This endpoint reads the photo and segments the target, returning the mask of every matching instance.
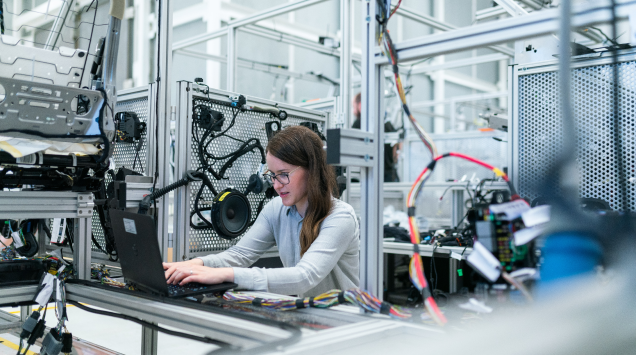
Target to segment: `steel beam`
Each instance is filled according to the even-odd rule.
[[[453,31],[397,43],[398,61],[403,62],[416,60],[434,56],[474,49],[515,40],[547,35],[557,32],[559,28],[559,13],[558,8],[531,13],[526,16],[502,20],[459,29]],[[608,22],[612,20],[612,7],[610,1],[604,0],[583,3],[573,6],[572,21],[572,27],[585,27]],[[623,19],[628,17],[631,7],[636,4],[636,0],[619,0],[616,7],[617,19]],[[377,64],[389,64],[388,60],[383,54],[376,54]]]
[[[449,31],[456,30],[457,27],[436,19],[434,17],[419,13],[404,7],[400,6],[397,11],[396,14],[400,15],[404,17],[442,31]],[[506,47],[507,46],[498,45],[490,48],[496,51],[507,55],[513,58],[514,54],[514,49]]]

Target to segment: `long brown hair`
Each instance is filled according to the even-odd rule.
[[[308,206],[301,230],[300,235],[301,256],[307,251],[313,242],[318,236],[321,222],[330,214],[332,207],[332,196],[338,198],[338,193],[334,171],[326,162],[326,154],[323,148],[323,143],[317,134],[308,128],[301,126],[289,126],[280,131],[272,137],[267,146],[267,152],[286,163],[305,168],[307,172],[307,184]]]

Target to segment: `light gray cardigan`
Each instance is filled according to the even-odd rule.
[[[320,225],[319,235],[301,259],[299,237],[303,220],[295,206],[289,207],[283,205],[280,197],[276,197],[265,206],[254,224],[236,245],[221,253],[201,257],[206,267],[234,267],[234,282],[238,284],[240,289],[271,292],[302,297],[311,297],[334,289],[347,290],[359,286],[359,225],[352,207],[341,200],[333,199],[333,207],[331,212]],[[271,269],[261,268],[247,268],[274,245],[277,245],[284,268]]]

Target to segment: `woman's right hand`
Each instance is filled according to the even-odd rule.
[[[167,281],[173,273],[177,270],[180,265],[193,265],[202,266],[204,265],[203,260],[198,258],[195,258],[190,260],[182,262],[165,262],[163,263],[163,267],[165,271],[165,276]]]

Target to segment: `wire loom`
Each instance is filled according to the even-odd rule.
[[[227,292],[223,295],[224,300],[237,303],[248,304],[266,309],[273,310],[286,311],[313,307],[318,308],[327,308],[341,304],[350,303],[370,312],[387,315],[393,318],[400,319],[404,319],[411,318],[412,314],[409,312],[391,304],[380,300],[366,291],[359,289],[353,289],[345,291],[337,290],[332,290],[314,297],[309,297],[295,300],[265,299],[247,295],[239,292]]]

